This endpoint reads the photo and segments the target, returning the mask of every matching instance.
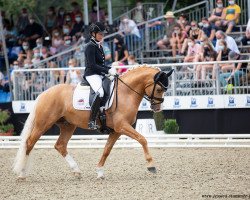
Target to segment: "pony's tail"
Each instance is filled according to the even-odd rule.
[[[30,156],[26,155],[27,145],[26,143],[28,139],[32,132],[34,126],[35,116],[36,109],[37,105],[38,98],[37,98],[33,109],[30,113],[26,121],[23,129],[21,133],[21,140],[19,148],[13,164],[13,171],[14,173],[19,174],[24,170],[26,171],[29,166],[29,157]]]

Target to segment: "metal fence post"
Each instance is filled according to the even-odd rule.
[[[220,86],[220,82],[219,78],[220,74],[219,72],[220,72],[219,68],[219,64],[216,63],[215,66],[216,81],[216,93],[217,95],[221,94]]]
[[[149,38],[150,40],[149,35],[149,28],[148,21],[145,25],[145,38],[146,46],[146,50],[147,50],[151,49],[148,47],[150,46],[149,43]]]
[[[172,85],[171,83],[172,87],[172,92],[173,90],[172,95],[172,96],[176,96],[176,82],[177,78],[176,73],[176,66],[172,66],[172,69],[174,69],[174,71],[172,75]]]

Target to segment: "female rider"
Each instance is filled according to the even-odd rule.
[[[101,22],[97,22],[90,25],[90,34],[91,38],[89,42],[87,43],[85,51],[85,64],[86,68],[85,70],[84,77],[88,82],[92,88],[95,92],[95,96],[93,102],[91,106],[91,113],[89,123],[88,125],[90,129],[95,129],[97,128],[95,120],[100,109],[101,98],[104,96],[104,91],[102,87],[102,80],[104,76],[108,74],[113,76],[117,73],[116,72],[115,68],[112,68],[105,65],[105,57],[102,45],[101,45],[104,35],[106,31],[104,26]]]

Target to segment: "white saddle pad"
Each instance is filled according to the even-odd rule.
[[[90,86],[81,86],[79,82],[75,89],[73,95],[73,107],[77,110],[89,110],[91,109],[89,104],[89,100]],[[108,100],[105,106],[105,110],[106,110],[111,107],[111,106],[113,102],[114,96],[114,91],[111,98],[109,102]],[[110,86],[110,94],[112,91],[112,89],[114,85],[114,81],[113,81]]]

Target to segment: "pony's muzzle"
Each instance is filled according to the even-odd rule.
[[[158,112],[162,111],[162,104],[156,104],[152,105],[152,103],[150,107],[153,112]]]

